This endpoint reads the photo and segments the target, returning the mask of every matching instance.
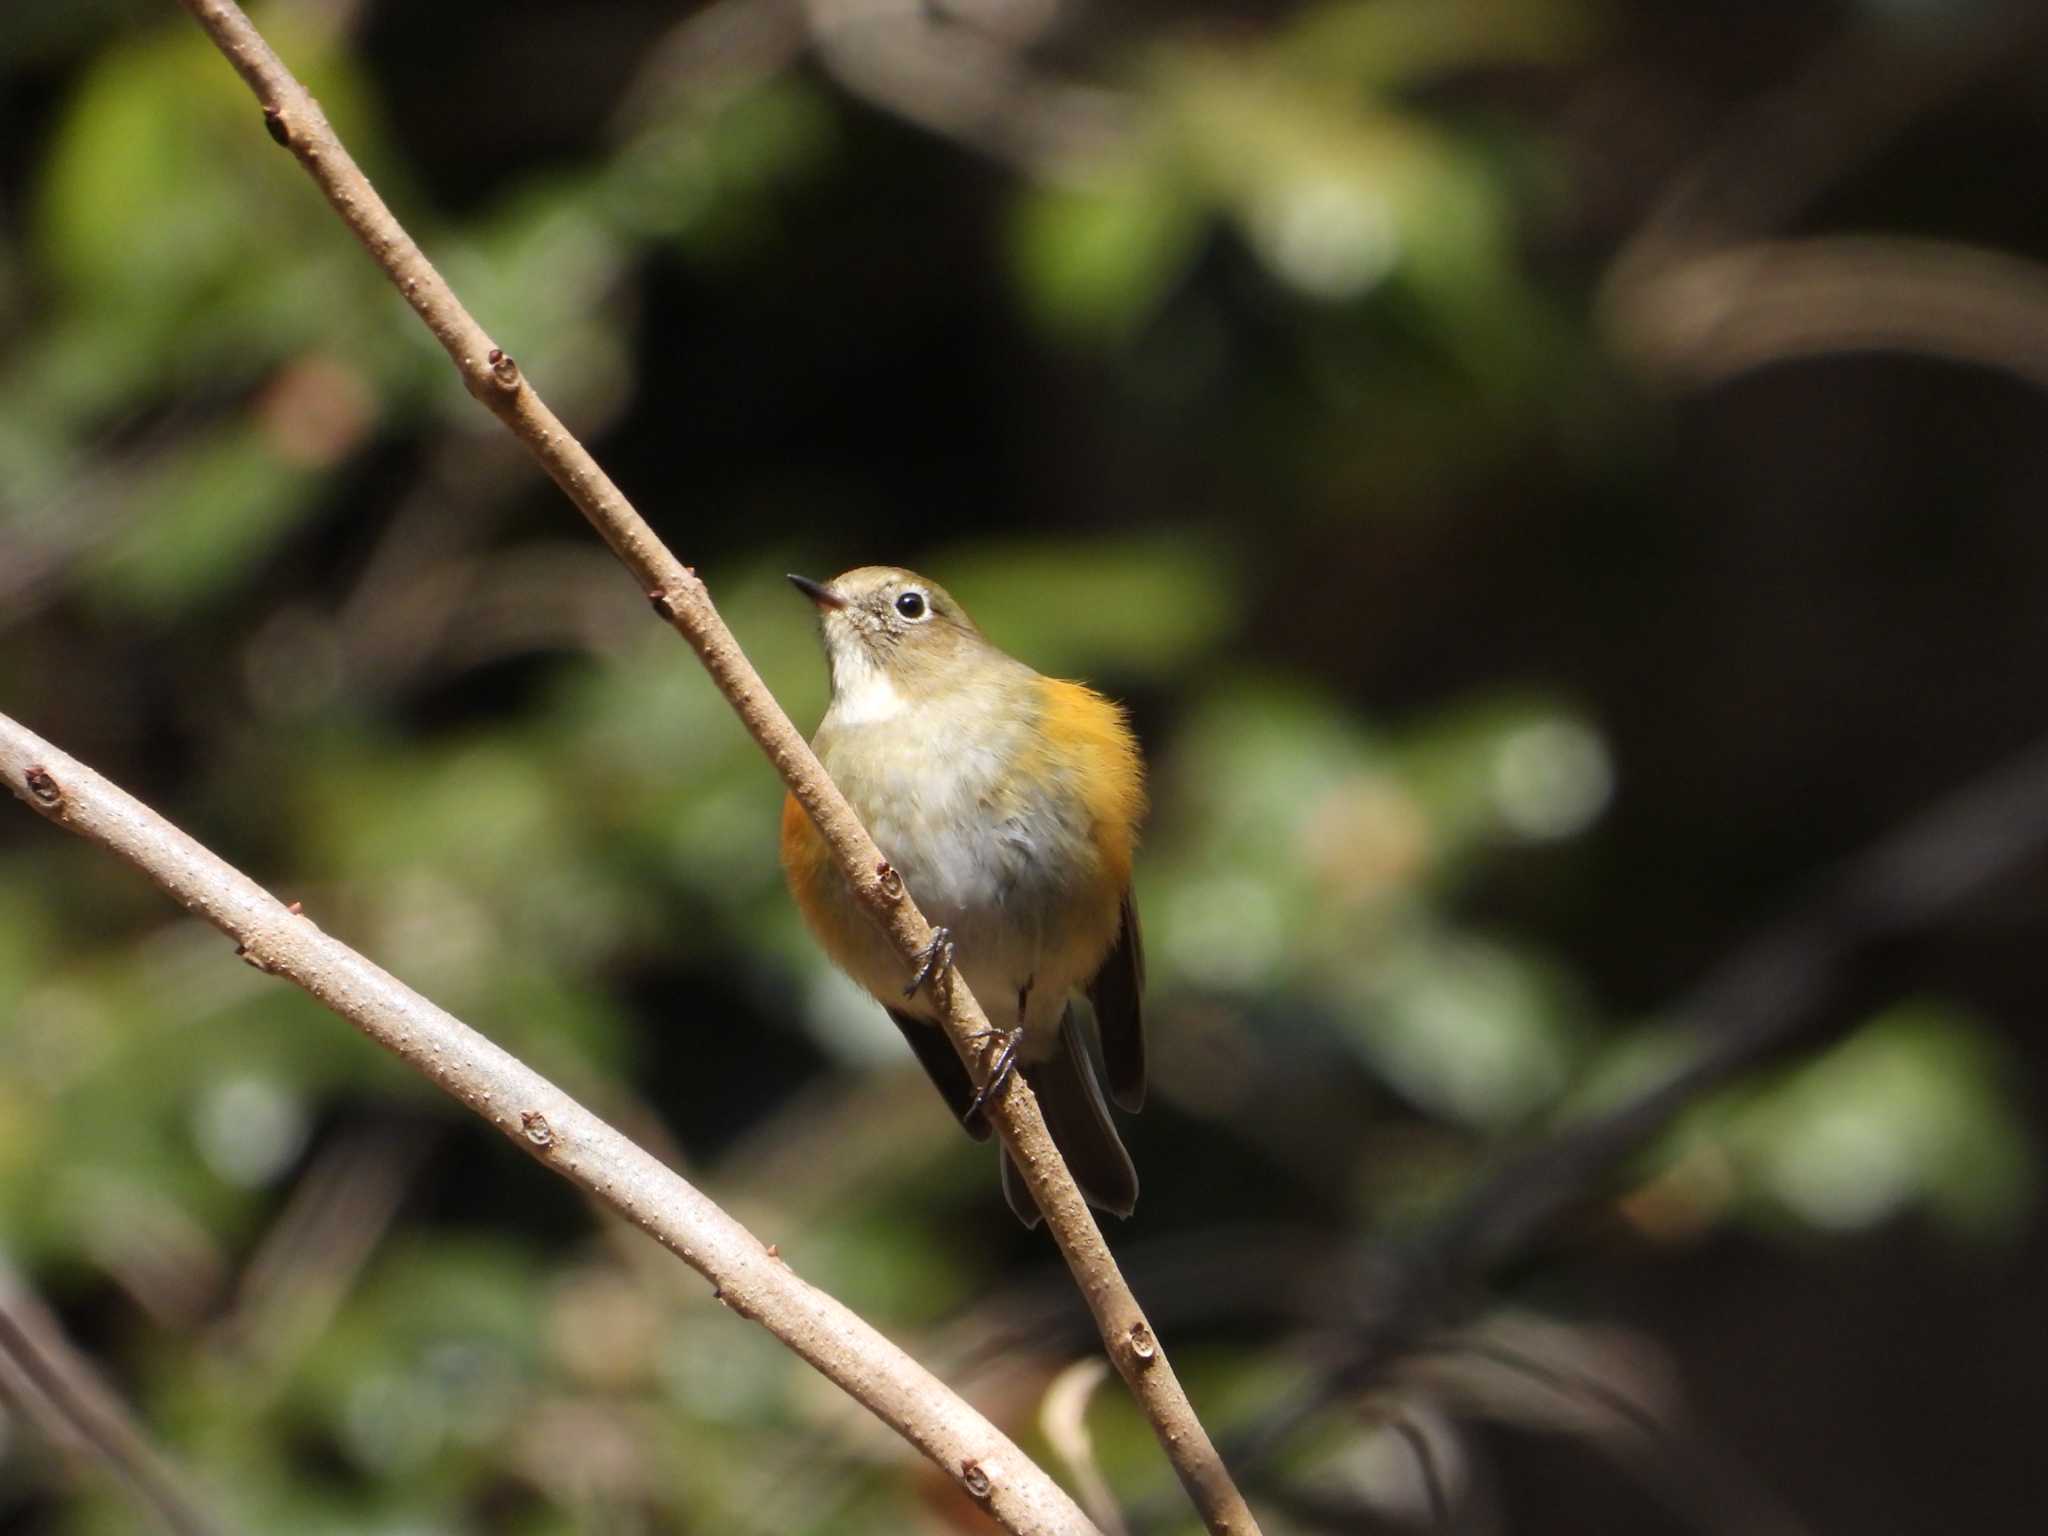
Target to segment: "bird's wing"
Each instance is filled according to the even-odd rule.
[[[1143,1108],[1146,1080],[1146,1054],[1141,1003],[1144,984],[1144,964],[1141,930],[1133,896],[1127,889],[1122,898],[1117,940],[1085,990],[1095,1012],[1110,1096],[1123,1109],[1133,1113]]]
[[[1047,1129],[1080,1190],[1091,1206],[1127,1217],[1133,1212],[1139,1191],[1137,1172],[1118,1134],[1101,1089],[1091,1047],[1070,1003],[1061,1021],[1062,1048],[1039,1061],[1018,1064],[1038,1100]],[[1000,1156],[1003,1192],[1013,1211],[1028,1228],[1039,1225],[1039,1207],[1006,1150]]]
[[[965,1130],[976,1140],[986,1140],[991,1129],[983,1112],[968,1115],[977,1091],[945,1031],[936,1025],[890,1007],[886,1010],[912,1048],[933,1083]]]

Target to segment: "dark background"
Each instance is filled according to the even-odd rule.
[[[1428,1465],[1462,1531],[2029,1529],[2039,1511],[2041,986],[2048,871],[2048,411],[2048,25],[2028,3],[1621,5],[1515,0],[1063,9],[992,0],[894,16],[845,4],[399,4],[303,2],[259,18],[464,299],[710,589],[801,725],[824,703],[812,623],[779,574],[901,562],[945,581],[1007,650],[1127,700],[1152,761],[1155,811],[1141,868],[1158,1084],[1132,1135],[1146,1196],[1111,1236],[1212,1428],[1243,1456],[1268,1531],[1429,1528]],[[1092,1339],[1047,1245],[1004,1215],[986,1153],[953,1133],[877,1010],[829,975],[790,914],[772,853],[780,789],[699,672],[557,495],[479,411],[176,6],[27,3],[0,24],[0,703],[658,1148],[1040,1452],[1039,1398]],[[980,1528],[979,1517],[665,1263],[100,854],[25,815],[0,823],[0,1289],[18,1329],[71,1341],[136,1411],[203,1505],[242,1530],[827,1531]],[[124,1531],[145,1517],[12,1356],[0,1370],[0,1532]],[[1111,1388],[1090,1415],[1109,1481],[1145,1529],[1187,1525],[1146,1430]],[[1653,1114],[1582,1162],[1524,1161],[1702,1060]]]

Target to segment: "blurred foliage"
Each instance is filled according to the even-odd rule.
[[[1159,1083],[1134,1140],[1147,1202],[1120,1242],[1202,1406],[1229,1425],[1284,1397],[1318,1358],[1241,1288],[1264,1234],[1308,1233],[1322,1257],[1428,1222],[1507,1147],[1652,1083],[1693,1048],[1554,914],[1621,936],[1672,917],[1599,851],[1631,771],[1606,712],[1672,676],[1618,628],[1584,667],[1536,642],[1563,608],[1613,615],[1671,486],[1634,487],[1668,423],[1601,359],[1590,258],[1554,259],[1593,179],[1547,95],[1646,90],[1656,48],[1578,0],[1344,0],[1262,16],[1068,17],[1069,43],[1117,94],[1121,133],[1084,165],[998,167],[860,103],[814,63],[680,48],[706,22],[612,6],[578,38],[515,6],[516,62],[477,14],[301,2],[260,17],[363,164],[477,314],[705,574],[759,669],[800,722],[824,705],[814,634],[779,573],[897,558],[938,573],[1008,650],[1131,699],[1154,766],[1155,811],[1140,872]],[[472,403],[189,23],[148,6],[27,3],[0,32],[6,159],[0,214],[0,706],[132,788],[372,957],[676,1159],[817,1281],[917,1348],[1039,1451],[1037,1398],[1088,1337],[1045,1254],[1002,1213],[987,1158],[947,1125],[878,1010],[826,967],[793,918],[773,856],[780,789],[692,661]],[[0,1261],[50,1297],[220,1509],[252,1532],[979,1530],[950,1488],[631,1234],[592,1214],[301,995],[258,974],[108,861],[20,817],[0,830]],[[1860,1002],[1867,1024],[1696,1106],[1628,1175],[1613,1212],[1651,1266],[1699,1242],[1811,1247],[1933,1226],[1993,1254],[2027,1233],[2038,1174],[2016,1055],[1993,1012],[1916,981]],[[117,1482],[51,1451],[29,1415],[0,1403],[0,1531],[79,1535],[136,1528]],[[1110,1481],[1134,1505],[1161,1497],[1159,1457],[1127,1404],[1106,1389],[1092,1419]],[[1366,1500],[1390,1477],[1389,1438],[1330,1428],[1292,1463]],[[1429,584],[1467,548],[1491,550],[1479,632]],[[1701,618],[1658,615],[1703,674],[1751,677]],[[1630,848],[1685,870],[1726,850],[1663,828]],[[1545,498],[1622,508],[1595,536],[1537,520]],[[1747,841],[1789,887],[1809,854],[1759,828]],[[1608,565],[1577,586],[1544,559],[1582,536]],[[1175,1241],[1237,1273],[1175,1280]],[[1731,943],[1765,894],[1748,890],[1710,942]],[[1670,730],[1688,767],[1710,755],[1684,720]],[[1389,614],[1430,624],[1406,653]]]

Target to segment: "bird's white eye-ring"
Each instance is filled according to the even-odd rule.
[[[897,612],[906,619],[915,621],[928,617],[929,607],[926,596],[922,591],[913,588],[900,593],[893,604]]]

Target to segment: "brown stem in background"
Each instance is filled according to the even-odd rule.
[[[1851,958],[1902,934],[1921,931],[2035,860],[2048,845],[2048,740],[2044,740],[1889,832],[1840,868],[1816,892],[1715,965],[1692,989],[1660,1012],[1693,1037],[1689,1059],[1621,1105],[1569,1124],[1503,1160],[1418,1237],[1383,1254],[1355,1285],[1358,1321],[1351,1347],[1314,1382],[1267,1412],[1232,1448],[1240,1466],[1257,1467],[1334,1401],[1378,1383],[1404,1358],[1478,1309],[1487,1280],[1528,1252],[1569,1213],[1597,1197],[1627,1159],[1641,1152],[1682,1113],[1739,1076],[1800,1045],[1811,1048],[1844,1032],[1862,1016],[1849,995]]]
[[[105,1466],[164,1529],[174,1536],[225,1536],[230,1529],[199,1503],[120,1398],[69,1340],[58,1318],[0,1270],[0,1400],[12,1403],[23,1420],[40,1426],[56,1446]]]
[[[1041,1400],[1039,1424],[1051,1448],[1063,1459],[1084,1503],[1106,1536],[1130,1536],[1109,1484],[1100,1470],[1086,1422],[1086,1412],[1095,1391],[1109,1373],[1104,1361],[1092,1356],[1075,1361],[1056,1376]]]
[[[185,906],[232,938],[246,963],[297,984],[483,1118],[530,1156],[590,1192],[705,1276],[726,1308],[757,1322],[956,1479],[1007,1529],[1051,1536],[1095,1530],[1063,1490],[980,1414],[836,1299],[802,1281],[771,1249],[668,1167],[536,1072],[345,945],[127,794],[4,715],[0,715],[0,781],[48,819],[128,860]]]
[[[1609,333],[1631,363],[1665,383],[1692,388],[1711,386],[1759,368],[1814,357],[1876,352],[1906,353],[1992,369],[2048,390],[2048,266],[2002,252],[1942,241],[1845,236],[1746,243],[1674,257],[1668,265],[1608,288],[1603,307]]]
[[[680,631],[830,846],[856,897],[910,962],[928,947],[932,932],[895,873],[759,677],[718,614],[702,581],[664,546],[593,459],[526,383],[513,359],[495,346],[398,222],[341,144],[321,110],[238,7],[224,0],[181,0],[257,96],[271,138],[292,151],[335,209],[447,351],[466,387],[520,438],[638,580],[658,611]],[[989,1106],[991,1119],[1036,1200],[1102,1334],[1106,1346],[1210,1531],[1248,1536],[1258,1528],[1184,1392],[1053,1143],[1029,1087],[1014,1073],[1007,1090]],[[989,1025],[956,970],[944,988],[947,1033],[978,1082]],[[986,1497],[987,1468],[966,1471],[950,1468],[977,1498]]]
[[[688,14],[656,47],[622,100],[615,122],[625,132],[651,120],[681,98],[700,104],[737,93],[809,55],[849,93],[917,127],[1046,181],[1083,178],[1130,134],[1130,104],[1111,89],[1059,78],[1032,61],[1033,49],[1055,25],[1073,21],[1070,8],[1038,4],[927,4],[920,0],[714,0]]]
[[[1663,387],[1698,390],[1776,363],[1852,353],[1898,352],[1998,370],[2039,387],[2048,387],[2048,268],[2018,256],[1946,241],[1875,236],[1788,237],[1780,235],[1826,191],[1986,78],[2021,61],[2048,36],[2048,12],[2030,0],[2007,0],[1936,39],[1873,25],[1853,26],[1784,84],[1735,113],[1696,157],[1670,177],[1652,209],[1614,257],[1601,286],[1601,325],[1623,360]]]

